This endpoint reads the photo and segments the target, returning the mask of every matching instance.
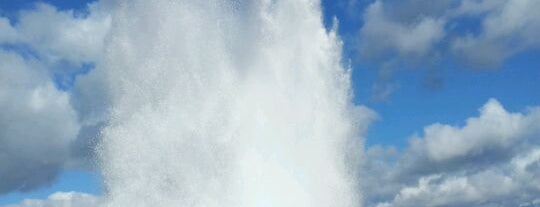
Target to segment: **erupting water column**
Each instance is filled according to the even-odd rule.
[[[351,102],[349,74],[341,65],[341,44],[334,31],[327,32],[322,23],[319,2],[314,0],[255,0],[251,1],[231,0],[126,0],[112,3],[115,7],[112,29],[107,40],[106,58],[95,70],[105,76],[111,99],[111,120],[102,133],[104,138],[99,145],[99,153],[106,186],[106,206],[117,207],[160,206],[205,207],[348,207],[359,206],[356,172],[357,159],[362,147],[356,124],[358,112]]]

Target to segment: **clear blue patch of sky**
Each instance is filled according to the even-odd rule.
[[[30,59],[40,59],[39,55],[30,47],[26,45],[20,44],[0,44],[0,50],[2,50],[15,53],[19,55],[23,58],[27,60]]]
[[[371,0],[360,0],[356,1],[346,0],[321,0],[322,12],[322,20],[325,27],[328,30],[332,29],[334,23],[334,19],[337,18],[338,22],[338,33],[343,42],[343,53],[345,62],[356,59],[356,49],[358,45],[358,30],[363,26],[362,14],[366,7],[370,5],[373,1]]]
[[[479,15],[475,16],[465,16],[457,18],[450,19],[445,25],[445,30],[448,31],[452,31],[452,35],[456,35],[463,36],[468,35],[477,36],[481,31],[483,26],[482,23],[483,19],[486,15]]]
[[[51,186],[45,187],[28,192],[14,192],[3,195],[0,196],[0,206],[10,204],[20,203],[23,199],[46,199],[49,195],[59,191],[67,192],[72,191],[87,193],[96,195],[100,195],[102,193],[101,186],[101,182],[102,178],[98,173],[86,171],[72,170],[64,170],[61,174],[57,180]]]
[[[97,0],[0,0],[0,14],[12,14],[16,13],[21,10],[29,9],[33,8],[36,3],[41,2],[49,4],[54,6],[60,10],[86,10],[87,4]]]
[[[79,65],[74,65],[70,63],[59,63],[58,67],[62,68],[66,68],[66,70],[60,70],[63,72],[57,72],[53,74],[53,80],[55,84],[55,85],[58,89],[66,91],[70,89],[74,86],[75,82],[79,76],[84,75],[85,75],[95,68],[95,64],[93,63],[83,63]]]
[[[362,25],[361,15],[363,11],[373,1],[357,1],[353,5],[350,0],[322,0],[321,3],[323,15],[322,18],[324,24],[326,28],[331,28],[335,17],[339,20],[339,33],[342,35],[355,33]]]
[[[419,69],[410,68],[396,71],[393,81],[398,87],[386,102],[370,102],[371,90],[371,85],[376,78],[376,69],[358,67],[353,72],[353,86],[355,90],[355,101],[360,104],[364,104],[373,109],[380,115],[380,120],[371,125],[367,140],[367,146],[377,145],[405,147],[409,136],[415,133],[422,134],[423,127],[435,123],[439,123],[462,126],[467,118],[479,115],[478,109],[491,98],[495,98],[508,110],[512,112],[523,112],[529,106],[540,105],[540,57],[540,51],[527,51],[510,58],[500,68],[490,69],[477,69],[467,68],[459,64],[448,62],[442,62],[437,69],[442,83],[439,88],[433,89],[425,85],[426,71]]]
[[[12,25],[17,24],[19,12],[25,10],[30,10],[34,9],[36,4],[41,3],[45,3],[54,6],[58,10],[71,10],[79,17],[84,17],[88,13],[88,9],[87,5],[98,0],[0,0],[0,16],[8,18]]]
[[[490,98],[494,98],[500,101],[507,110],[518,112],[525,110],[527,106],[540,105],[540,74],[540,51],[528,51],[515,55],[504,62],[500,67],[491,69],[478,69],[470,68],[454,60],[450,57],[445,57],[429,69],[408,65],[398,65],[390,81],[396,88],[387,101],[379,102],[372,101],[374,83],[380,81],[378,69],[381,64],[359,61],[355,50],[358,45],[358,32],[362,25],[362,13],[373,0],[358,0],[355,5],[348,4],[349,0],[322,0],[323,12],[323,20],[327,29],[331,28],[334,16],[339,19],[339,28],[338,32],[344,42],[344,49],[343,54],[345,61],[353,60],[353,70],[352,79],[355,98],[355,103],[365,105],[375,110],[381,118],[374,122],[369,129],[366,142],[367,146],[379,145],[403,148],[407,146],[408,138],[415,133],[421,134],[424,127],[437,122],[459,126],[462,126],[467,118],[479,115],[478,109]],[[454,36],[473,35],[478,35],[482,26],[482,15],[466,16],[453,19],[444,26],[449,33],[446,41],[451,40]],[[432,73],[442,84],[435,88],[427,86],[426,81]],[[447,47],[446,42],[442,42],[438,47]]]

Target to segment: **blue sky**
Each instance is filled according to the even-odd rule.
[[[477,108],[490,98],[495,98],[502,102],[511,111],[518,111],[523,110],[528,106],[540,105],[540,94],[533,89],[540,89],[540,83],[538,77],[540,77],[540,50],[528,50],[519,53],[504,61],[503,65],[487,68],[476,68],[461,64],[449,58],[438,61],[435,65],[437,75],[442,84],[434,88],[425,83],[430,75],[423,66],[415,65],[400,65],[391,80],[398,88],[388,100],[378,101],[372,101],[372,84],[378,80],[377,70],[381,65],[377,63],[366,63],[361,60],[353,62],[353,84],[355,95],[355,103],[364,104],[375,110],[380,116],[380,120],[376,122],[370,127],[367,145],[393,145],[399,147],[405,146],[408,137],[414,133],[419,133],[424,126],[437,122],[461,125],[466,118],[478,113]],[[341,1],[323,1],[324,20],[329,28],[333,17],[338,17],[340,23],[339,28],[340,35],[344,36],[345,47],[344,56],[353,59],[359,58],[348,47],[356,47],[357,42],[348,38],[357,34],[362,25],[362,20],[358,17],[372,1],[359,1],[354,8],[355,14],[347,14],[347,9],[340,5]],[[458,32],[479,30],[479,24],[471,23],[474,19],[460,19],[457,23],[460,27]]]
[[[50,186],[42,188],[37,190],[26,192],[13,192],[2,196],[2,200],[0,201],[0,205],[16,203],[20,202],[22,199],[31,198],[42,199],[47,197],[51,194],[58,191],[75,191],[89,193],[98,195],[101,194],[100,183],[100,178],[99,174],[91,172],[78,170],[71,170],[67,171],[64,171],[55,182],[55,183]]]
[[[451,18],[444,23],[446,35],[433,44],[426,55],[404,54],[391,46],[382,49],[388,52],[377,58],[366,57],[360,53],[358,47],[377,47],[364,43],[372,39],[361,40],[357,37],[367,33],[365,12],[375,3],[367,0],[351,1],[341,1],[323,0],[324,23],[329,29],[334,16],[339,19],[339,33],[344,43],[344,57],[351,62],[355,104],[368,106],[378,114],[378,119],[370,125],[366,138],[366,148],[380,145],[384,148],[393,147],[406,153],[410,136],[416,134],[422,137],[424,127],[437,123],[460,127],[467,125],[466,120],[470,117],[476,117],[480,114],[479,109],[491,98],[498,100],[507,111],[526,113],[527,107],[540,105],[540,51],[537,46],[519,46],[519,50],[500,58],[500,63],[476,64],[461,59],[451,50],[453,42],[464,34],[478,35],[481,31],[481,22],[486,15]],[[25,192],[12,192],[0,196],[0,205],[13,203],[17,203],[26,198],[44,199],[51,194],[58,191],[75,191],[98,195],[102,193],[100,187],[101,178],[97,172],[83,170],[64,170],[52,184]],[[8,18],[13,22],[17,22],[19,10],[32,9],[36,1],[22,1],[0,0],[0,15]],[[86,6],[91,1],[45,0],[45,2],[63,10],[74,10],[88,12]],[[69,90],[71,83],[61,83],[62,78],[56,78],[57,87]],[[392,91],[380,97],[380,91],[374,89],[377,84]],[[89,66],[85,65],[77,71],[87,72]],[[70,79],[80,73],[76,72],[69,74]],[[382,74],[383,67],[391,75]],[[388,5],[396,3],[392,1],[383,1]],[[440,18],[436,15],[431,16],[435,19]],[[436,58],[430,54],[437,54]]]

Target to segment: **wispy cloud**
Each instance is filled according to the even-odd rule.
[[[497,0],[493,1],[485,0],[478,1],[468,0],[450,1],[446,0],[438,1],[414,0],[397,1],[377,0],[365,8],[362,18],[363,24],[358,33],[358,54],[362,61],[372,62],[380,66],[381,70],[388,70],[387,63],[394,63],[393,71],[402,68],[413,68],[433,70],[440,66],[438,62],[446,59],[457,60],[458,66],[479,69],[496,69],[507,59],[522,52],[540,48],[540,41],[536,37],[540,36],[540,15],[536,11],[540,9],[540,2],[533,0]],[[375,97],[389,97],[388,90],[374,90]],[[392,79],[382,76],[380,81],[376,83],[378,88],[388,82],[391,86]]]

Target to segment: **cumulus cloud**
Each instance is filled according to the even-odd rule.
[[[24,199],[21,203],[17,204],[7,205],[3,207],[92,207],[99,206],[101,202],[101,198],[94,195],[76,192],[57,192],[52,194],[46,199],[42,200],[36,199]]]
[[[527,115],[519,113],[508,113],[497,100],[491,98],[480,110],[480,116],[467,119],[465,127],[457,127],[441,124],[435,124],[428,126],[424,129],[424,137],[416,138],[413,142],[415,146],[415,150],[424,150],[428,158],[435,162],[444,162],[449,160],[476,157],[480,157],[488,155],[494,151],[505,151],[516,146],[518,142],[523,141],[538,134],[539,130],[540,113],[540,109],[531,109]]]
[[[72,99],[73,94],[80,89],[62,88],[57,78],[59,74],[75,78],[79,66],[99,59],[104,39],[110,20],[98,3],[89,5],[89,13],[85,14],[69,10],[62,12],[47,4],[38,3],[34,8],[20,12],[15,22],[0,16],[0,109],[3,113],[0,117],[0,194],[12,191],[27,191],[50,184],[67,163],[74,167],[81,165],[73,163],[74,151],[89,145],[88,137],[95,137],[97,124],[88,124],[86,113]]]
[[[39,57],[43,61],[50,63],[61,61],[67,61],[71,63],[91,62],[97,60],[100,54],[106,32],[107,33],[110,20],[108,14],[102,11],[98,3],[89,5],[89,14],[78,13],[72,10],[60,11],[50,5],[42,3],[37,3],[34,9],[21,11],[17,18],[17,23],[11,26],[6,18],[0,19],[0,28],[3,28],[0,37],[0,44],[7,44],[24,45],[30,47]]]
[[[490,166],[484,170],[477,171],[469,174],[449,173],[444,173],[422,176],[418,178],[417,183],[403,185],[390,201],[379,202],[376,206],[380,207],[389,206],[499,206],[535,206],[539,204],[537,199],[540,194],[538,187],[538,178],[531,177],[538,177],[538,171],[527,169],[534,165],[538,165],[539,159],[537,156],[531,156],[531,154],[538,154],[537,150],[530,153],[525,153],[526,155],[517,157],[507,164]],[[527,158],[531,160],[520,167],[519,163],[527,162]]]
[[[374,147],[368,150],[367,155],[366,178],[365,186],[375,190],[368,193],[367,206],[511,206],[528,205],[540,196],[539,186],[540,144],[537,140],[540,134],[540,107],[532,107],[521,113],[508,112],[498,101],[491,99],[480,110],[480,116],[467,119],[465,126],[452,126],[438,123],[425,127],[423,136],[416,135],[411,138],[409,147],[401,153],[391,148]]]
[[[484,173],[467,176],[451,176],[443,178],[441,175],[433,175],[419,178],[417,185],[403,187],[391,202],[378,203],[377,207],[396,206],[486,206],[497,204],[501,207],[505,200],[501,197],[514,192],[518,186],[509,177],[491,172],[484,172]]]
[[[445,34],[443,28],[444,22],[438,19],[427,17],[421,17],[417,20],[408,24],[403,24],[392,19],[385,13],[382,1],[376,1],[367,8],[364,15],[364,19],[365,23],[360,32],[361,41],[360,46],[360,53],[365,56],[377,56],[395,54],[406,56],[425,56],[435,45],[439,41],[443,38]]]
[[[540,8],[540,2],[535,0],[513,0],[502,3],[499,1],[481,1],[476,3],[464,2],[458,10],[458,14],[473,16],[482,14],[487,16],[482,21],[480,34],[467,34],[461,37],[456,38],[451,44],[451,51],[469,63],[481,66],[493,67],[499,64],[507,58],[515,54],[528,49],[540,47],[540,40],[536,37],[540,36],[540,14],[537,12]]]
[[[0,107],[2,114],[0,121],[0,194],[14,190],[27,190],[47,184],[55,177],[69,153],[69,145],[76,137],[80,127],[77,121],[76,113],[69,104],[69,98],[67,93],[57,90],[52,82],[46,79],[39,65],[27,62],[21,57],[10,52],[0,51]]]
[[[0,17],[0,31],[3,31],[1,32],[0,33],[0,43],[5,42],[11,42],[17,39],[16,31],[10,24],[9,19],[2,17]]]

